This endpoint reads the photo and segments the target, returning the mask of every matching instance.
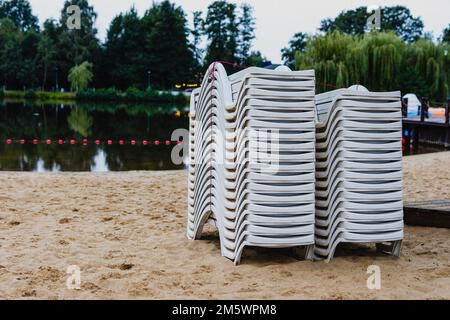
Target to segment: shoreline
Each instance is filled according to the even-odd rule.
[[[237,266],[221,256],[217,232],[207,227],[201,241],[191,241],[186,239],[186,187],[187,173],[183,171],[134,171],[102,173],[36,173],[0,172],[0,299],[247,299],[450,299],[450,230],[418,227],[406,227],[402,256],[398,259],[375,252],[373,246],[345,245],[338,248],[336,256],[330,263],[299,261],[286,249],[245,248],[241,266]],[[410,156],[404,159],[405,201],[450,199],[450,152]],[[371,264],[380,266],[382,274],[382,289],[373,291],[366,289],[367,269]],[[67,266],[78,265],[81,271],[81,290],[70,290],[66,288]]]
[[[24,102],[46,104],[46,103],[53,104],[61,103],[66,104],[112,103],[131,104],[135,103],[146,104],[155,104],[157,103],[168,104],[180,103],[189,104],[189,97],[183,92],[153,90],[149,91],[136,89],[123,91],[112,89],[96,89],[92,88],[78,92],[65,92],[43,91],[30,89],[26,90],[9,90],[1,91],[0,87],[0,101],[5,102]]]

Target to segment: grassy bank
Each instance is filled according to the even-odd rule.
[[[72,92],[58,92],[38,91],[30,90],[22,91],[7,90],[3,91],[0,91],[0,98],[20,99],[31,100],[67,100],[71,101],[76,100],[76,94]]]
[[[143,90],[131,87],[126,90],[122,91],[110,88],[111,89],[89,89],[81,91],[77,93],[77,100],[92,101],[101,101],[108,102],[106,101],[135,102],[145,102],[168,103],[177,103],[184,104],[189,100],[182,92],[173,94],[172,92],[152,90],[151,89]]]
[[[27,90],[23,91],[15,90],[0,90],[0,98],[7,99],[17,99],[35,101],[42,101],[73,102],[81,101],[86,102],[143,102],[166,103],[178,103],[183,104],[187,103],[188,99],[183,93],[174,94],[170,92],[159,91],[155,90],[140,90],[136,88],[130,88],[125,91],[122,91],[114,89],[89,89],[78,92],[54,92]]]

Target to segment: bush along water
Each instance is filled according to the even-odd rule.
[[[78,92],[76,96],[77,100],[96,101],[116,101],[151,102],[183,103],[186,103],[187,99],[183,93],[174,94],[170,92],[158,91],[149,89],[145,90],[141,90],[135,87],[131,87],[124,91],[120,91],[113,88],[103,89],[87,89]]]

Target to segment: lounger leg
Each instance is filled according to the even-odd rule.
[[[305,259],[306,260],[314,261],[314,246],[315,248],[314,244],[312,245],[307,246],[306,250]]]
[[[294,257],[299,260],[309,260],[313,261],[314,259],[314,245],[307,245],[309,246],[299,247],[293,247],[292,250]]]
[[[396,257],[400,257],[401,253],[402,244],[402,240],[398,240],[400,241],[395,241],[392,246],[392,252],[391,254]]]
[[[401,240],[392,242],[388,245],[387,245],[383,243],[377,243],[376,246],[377,250],[384,253],[389,254],[396,257],[400,257],[401,252],[402,242]]]

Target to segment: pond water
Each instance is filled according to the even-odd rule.
[[[91,104],[39,104],[16,101],[0,102],[0,171],[29,171],[46,172],[69,171],[95,171],[166,170],[181,169],[185,166],[174,165],[170,156],[175,143],[166,146],[166,140],[170,140],[172,132],[179,128],[188,129],[188,106],[97,103]],[[420,146],[414,148],[406,147],[403,154],[408,155],[444,151],[444,147]],[[75,144],[71,144],[71,140],[75,140]],[[83,139],[87,140],[83,146]],[[145,139],[146,145],[142,144]]]
[[[123,104],[80,104],[76,105],[62,104],[35,104],[24,102],[2,102],[0,104],[0,171],[52,171],[99,171],[162,170],[170,170],[183,168],[172,163],[171,154],[174,142],[168,145],[173,130],[180,128],[188,128],[188,106]]]

